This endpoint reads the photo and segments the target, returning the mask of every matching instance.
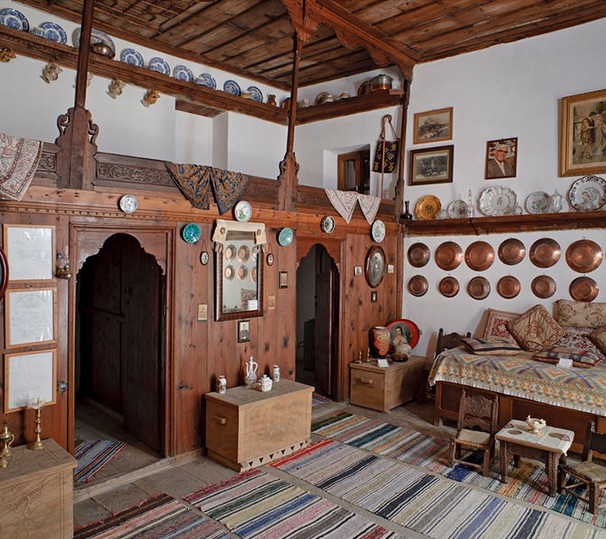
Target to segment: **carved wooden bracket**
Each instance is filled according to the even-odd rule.
[[[339,41],[348,49],[354,49],[360,46],[364,47],[378,66],[385,66],[392,64],[397,65],[406,79],[410,80],[412,76],[412,70],[419,58],[415,52],[404,44],[397,47],[390,44],[391,38],[387,35],[358,19],[332,0],[282,0],[283,4],[289,13],[293,27],[301,40],[307,42],[313,37],[320,24],[325,24],[333,28]]]

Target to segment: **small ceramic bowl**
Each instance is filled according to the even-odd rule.
[[[533,418],[529,416],[525,420],[529,428],[529,431],[534,434],[539,434],[546,425],[546,421],[543,419]]]

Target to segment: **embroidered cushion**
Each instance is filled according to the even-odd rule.
[[[566,359],[571,360],[574,367],[585,368],[593,366],[603,360],[586,350],[562,347],[557,346],[537,353],[532,358],[541,361],[556,364],[562,359]]]
[[[593,343],[597,346],[600,351],[606,356],[606,325],[593,330],[589,335],[589,337]]]
[[[525,349],[532,352],[537,352],[551,347],[561,338],[565,336],[566,332],[547,311],[542,305],[538,304],[513,320],[507,323],[507,327],[518,343]]]
[[[605,359],[604,354],[593,340],[591,339],[590,334],[593,331],[598,331],[591,328],[580,328],[566,327],[566,335],[557,341],[554,346],[572,349],[580,349],[585,350],[602,359]]]
[[[555,315],[558,323],[562,326],[571,327],[588,327],[597,328],[606,325],[606,303],[590,302],[582,302],[559,299],[556,303]]]
[[[475,354],[480,355],[513,355],[521,353],[523,351],[518,344],[499,339],[465,338],[461,340],[467,348]]]
[[[517,344],[516,339],[512,336],[507,327],[507,323],[517,317],[521,313],[515,313],[490,309],[486,309],[486,315],[487,313],[486,323],[482,337],[484,339],[498,338],[509,342]]]

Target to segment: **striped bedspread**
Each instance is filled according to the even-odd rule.
[[[528,352],[512,356],[482,356],[473,354],[461,347],[442,352],[435,360],[428,379],[432,385],[439,381],[449,382],[492,391],[570,409],[606,416],[606,365],[602,363],[590,368],[564,368],[554,365],[533,360]]]

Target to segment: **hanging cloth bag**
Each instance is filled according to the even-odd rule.
[[[400,144],[400,140],[397,136],[392,123],[392,115],[385,115],[382,119],[382,128],[380,138],[377,144],[373,164],[373,172],[386,173],[394,173],[396,169]],[[390,126],[392,135],[394,140],[386,140],[386,124]]]

